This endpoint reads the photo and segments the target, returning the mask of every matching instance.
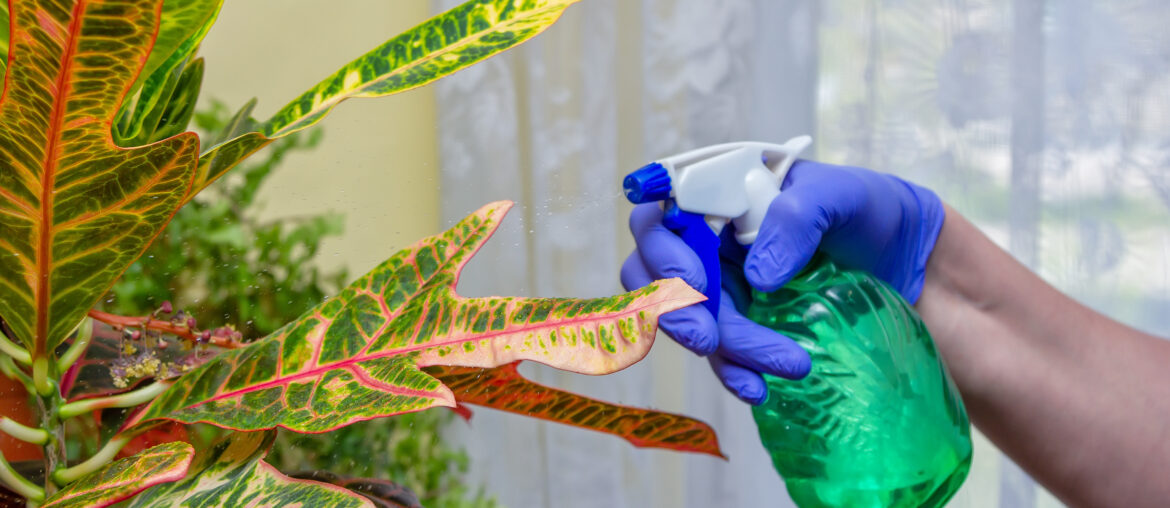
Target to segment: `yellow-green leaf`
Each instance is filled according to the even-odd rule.
[[[192,445],[182,442],[171,442],[156,446],[130,457],[115,461],[67,486],[46,500],[42,508],[82,507],[93,508],[108,506],[130,497],[152,486],[181,479],[186,473],[195,453]]]
[[[30,0],[10,3],[12,30],[6,86],[0,106],[0,255],[0,313],[35,361],[57,346],[110,285],[141,253],[180,206],[191,187],[198,148],[197,136],[189,133],[140,148],[118,148],[110,137],[114,116],[151,48],[162,0]]]
[[[224,352],[179,378],[174,385],[146,407],[129,425],[161,419],[190,423],[205,422],[242,431],[281,427],[303,432],[323,432],[359,421],[456,403],[450,389],[418,368],[436,364],[490,367],[526,358],[561,369],[590,374],[605,374],[625,368],[643,358],[653,343],[658,315],[701,301],[703,297],[679,279],[660,280],[636,291],[606,298],[466,298],[454,293],[460,271],[496,229],[511,203],[491,203],[443,233],[423,240],[397,254],[329,300],[265,338],[240,349]]]
[[[351,97],[379,97],[415,88],[455,72],[516,45],[538,34],[556,21],[567,7],[579,0],[471,0],[397,36],[348,64],[285,106],[266,122],[254,125],[255,132],[244,133],[212,148],[201,157],[195,193],[205,187],[241,160],[273,140],[316,123],[341,101]]]
[[[185,478],[179,481],[155,486],[136,496],[129,504],[129,508],[198,507],[202,508],[287,507],[373,508],[373,504],[366,498],[341,487],[319,482],[289,478],[262,460],[270,448],[275,437],[275,431],[265,432],[233,433],[209,448],[198,450]]]

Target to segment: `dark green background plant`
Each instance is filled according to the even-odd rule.
[[[323,270],[316,260],[322,240],[342,234],[344,218],[339,213],[267,220],[259,219],[263,204],[257,198],[264,184],[290,155],[317,147],[324,133],[317,127],[283,137],[204,191],[197,199],[181,209],[156,241],[113,287],[105,309],[122,315],[146,315],[172,297],[174,306],[194,315],[202,326],[232,325],[241,331],[245,340],[265,336],[337,292],[350,279],[344,269]],[[472,508],[497,506],[493,499],[463,483],[468,464],[467,453],[441,440],[440,430],[455,416],[447,410],[433,410],[359,423],[322,435],[282,432],[266,460],[284,471],[327,470],[342,475],[392,480],[412,490],[427,507]],[[195,127],[205,133],[222,132],[232,114],[224,104],[214,101],[194,116]],[[211,442],[222,430],[204,425],[196,439]]]

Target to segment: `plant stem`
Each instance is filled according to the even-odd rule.
[[[0,417],[0,430],[12,437],[18,440],[38,445],[43,445],[49,440],[50,436],[48,432],[42,429],[38,428],[29,427],[7,417]]]
[[[51,475],[53,481],[60,485],[66,485],[83,477],[99,469],[112,461],[116,454],[129,442],[133,435],[119,435],[110,440],[105,446],[94,455],[85,461],[74,466],[53,471]]]
[[[63,401],[59,393],[54,389],[48,395],[36,397],[41,417],[41,428],[49,432],[49,438],[43,447],[44,467],[45,472],[44,491],[46,495],[52,495],[57,489],[57,485],[52,481],[53,474],[58,468],[66,463],[66,456],[64,427],[58,415],[60,405]]]
[[[33,386],[32,380],[25,372],[15,365],[15,363],[11,357],[4,356],[0,356],[0,373],[3,373],[8,378],[20,381],[25,387],[29,394],[35,394],[35,389]]]
[[[39,503],[45,499],[46,491],[25,478],[13,469],[1,452],[0,454],[0,480],[9,488],[13,491],[23,496],[32,502]]]
[[[27,365],[31,363],[30,353],[22,347],[14,343],[0,330],[0,351],[7,354],[20,363]]]
[[[54,383],[49,378],[49,359],[46,357],[40,357],[32,361],[32,369],[33,373],[32,377],[33,385],[37,393],[43,397],[47,397],[51,395],[56,395]]]
[[[151,317],[139,317],[115,315],[96,310],[91,310],[87,313],[91,318],[116,328],[144,328],[177,336],[188,340],[195,341],[197,337],[195,333],[184,324],[177,324],[170,321],[155,319]],[[209,344],[226,349],[237,349],[247,345],[228,337],[212,335]]]
[[[57,368],[58,372],[64,373],[80,358],[87,348],[92,338],[93,332],[93,327],[91,318],[84,318],[79,326],[77,335],[72,343],[63,355],[58,358],[57,363]]]
[[[172,383],[165,381],[158,381],[145,387],[116,395],[82,400],[65,404],[59,408],[58,414],[60,418],[67,419],[99,409],[133,407],[150,401],[167,389]]]

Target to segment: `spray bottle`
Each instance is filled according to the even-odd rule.
[[[801,507],[941,507],[961,485],[969,469],[972,452],[968,417],[959,395],[923,323],[913,307],[886,283],[863,271],[841,269],[819,253],[791,282],[771,293],[754,291],[748,309],[740,309],[748,318],[796,340],[812,357],[812,370],[806,378],[795,382],[764,374],[769,391],[766,402],[751,409],[763,443],[794,501]],[[735,240],[746,246],[753,243],[768,208],[798,153],[812,142],[806,135],[781,144],[741,142],[709,146],[658,160],[628,175],[624,181],[626,197],[633,203],[664,202],[664,224],[682,238],[701,260],[708,280],[705,307],[716,315],[720,297],[719,234],[730,221],[735,225]]]

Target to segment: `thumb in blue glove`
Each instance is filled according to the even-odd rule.
[[[888,283],[913,305],[919,298],[925,278],[926,264],[942,226],[945,214],[941,201],[933,192],[890,175],[855,167],[837,166],[801,160],[792,166],[782,186],[782,192],[771,203],[755,243],[750,248],[743,265],[747,281],[755,288],[767,292],[778,289],[790,280],[806,265],[818,249],[844,268],[864,270]]]

